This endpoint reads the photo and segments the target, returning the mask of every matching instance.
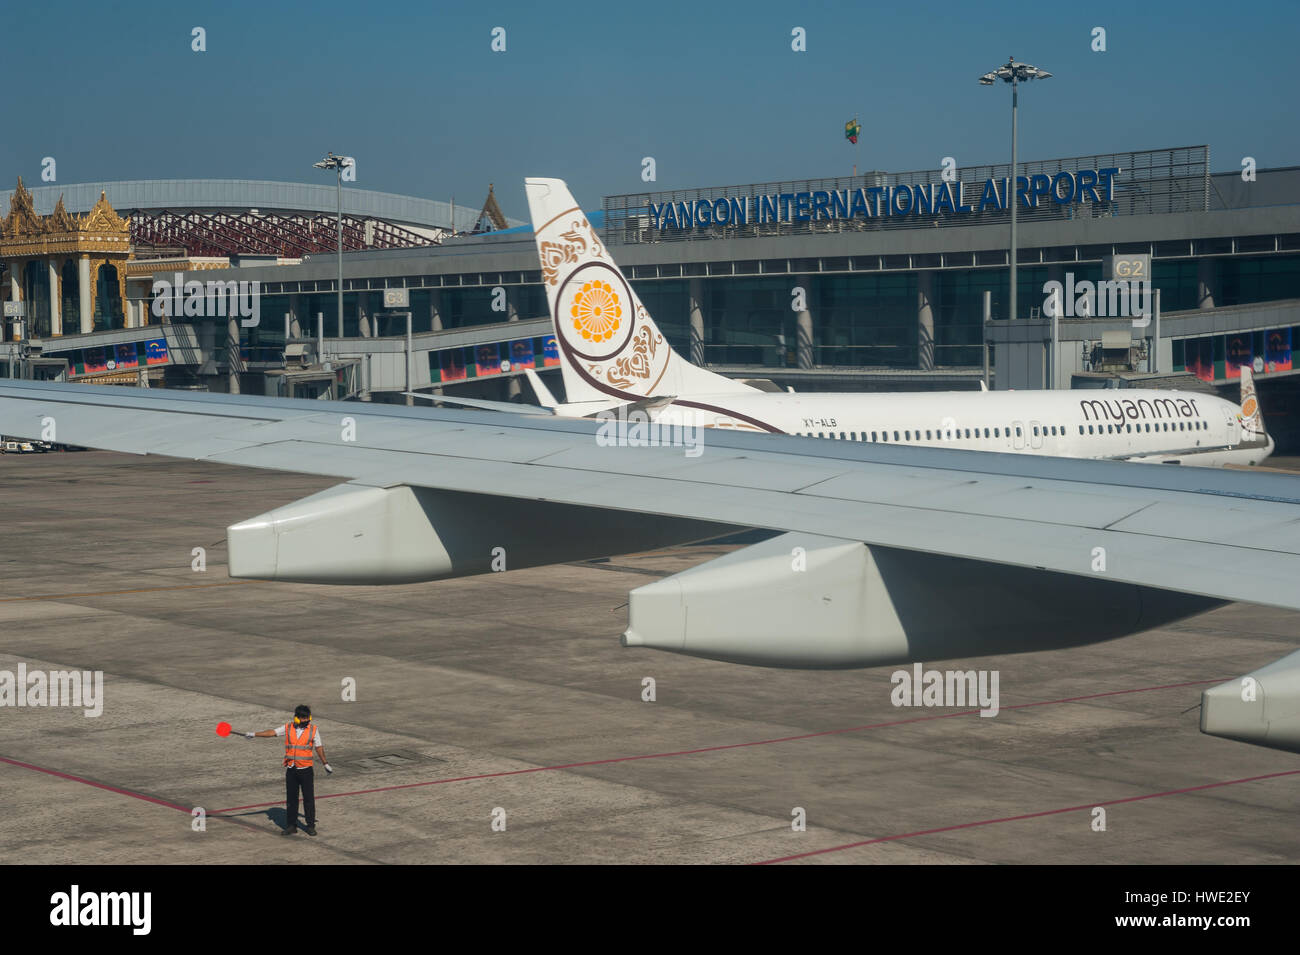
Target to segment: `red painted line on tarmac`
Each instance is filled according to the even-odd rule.
[[[678,751],[615,757],[579,762],[432,780],[339,793],[317,794],[316,800],[364,795],[452,783],[572,769],[634,761],[700,754],[778,743],[789,742],[978,714],[978,709],[923,716],[846,728],[828,730],[784,737],[719,745]],[[999,707],[1002,711],[1068,703],[1142,692],[1219,683],[1224,679],[1214,679],[1113,691],[1074,697]],[[214,810],[215,813],[226,813],[281,805],[282,800]]]
[[[1092,809],[1098,806],[1109,806],[1201,791],[1227,786],[1300,774],[1300,770],[1291,770],[1237,779],[1216,782],[1180,789],[1096,802],[1081,805],[971,822],[864,840],[754,863],[756,865],[768,865],[796,860],[845,850],[858,847],[977,827]]]
[[[190,814],[192,808],[179,805],[134,791],[112,786],[82,777],[0,756],[0,762],[21,768],[84,784],[111,792],[150,802]]]
[[[88,597],[126,595],[195,589],[207,589],[240,586],[263,583],[257,580],[238,580],[218,583],[166,586],[118,590],[110,591],[36,595],[30,596],[0,598],[0,602],[43,601]]]

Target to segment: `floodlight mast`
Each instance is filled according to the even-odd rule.
[[[1013,57],[1009,57],[1008,63],[996,70],[985,74],[978,79],[981,85],[990,86],[1000,79],[1012,86],[1012,107],[1011,172],[1006,199],[1010,206],[1009,301],[1008,319],[1017,319],[1017,204],[1016,200],[1017,186],[1017,133],[1018,83],[1047,78],[1053,75],[1032,65],[1015,61]]]
[[[337,299],[337,328],[338,336],[341,340],[344,335],[343,304],[342,233],[341,206],[341,169],[351,165],[352,161],[349,157],[337,156],[330,151],[326,158],[313,164],[315,168],[336,170],[336,185],[338,205],[337,228],[337,250],[338,272]],[[324,361],[323,355],[318,359]]]

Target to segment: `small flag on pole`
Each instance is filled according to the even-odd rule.
[[[849,140],[852,144],[856,144],[861,131],[861,127],[856,118],[850,121],[845,124],[845,138]]]

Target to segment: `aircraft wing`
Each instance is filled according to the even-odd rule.
[[[1215,598],[1300,610],[1300,478],[1277,474],[1090,461],[699,430],[663,429],[660,435],[680,446],[605,446],[596,422],[385,405],[7,381],[0,383],[0,433],[95,448],[337,477],[372,489],[404,486],[582,508],[593,528],[601,512],[619,512],[790,532]]]

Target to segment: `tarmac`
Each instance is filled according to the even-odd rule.
[[[102,452],[0,455],[0,669],[103,671],[103,715],[88,718],[83,707],[0,707],[0,857],[11,863],[898,863],[1293,863],[1300,859],[1300,756],[1208,737],[1197,730],[1200,690],[1287,655],[1300,643],[1300,614],[1238,603],[1148,633],[1081,649],[942,664],[1000,672],[1001,712],[987,719],[971,709],[894,707],[890,668],[825,672],[750,668],[619,646],[629,589],[732,550],[735,544],[711,543],[588,562],[408,586],[342,587],[232,581],[225,572],[225,527],[333,484],[306,476]],[[315,769],[319,835],[286,837],[281,741],[216,735],[221,720],[242,732],[285,724],[297,703],[311,704],[334,775]]]

